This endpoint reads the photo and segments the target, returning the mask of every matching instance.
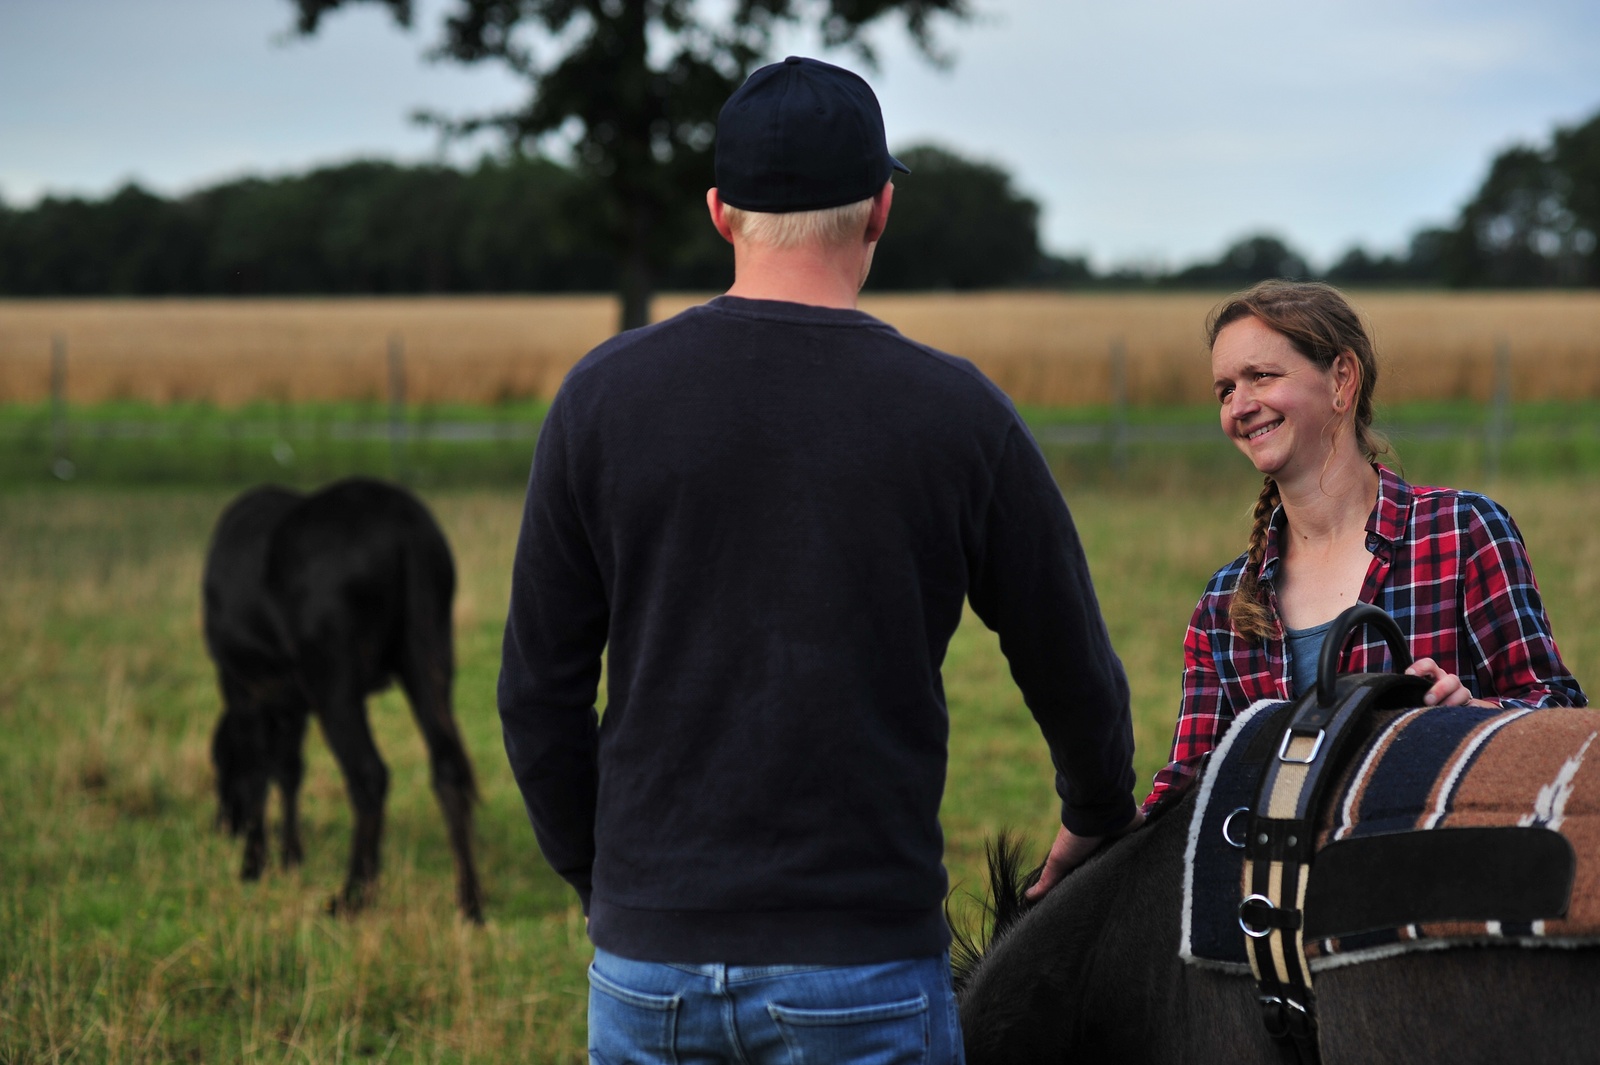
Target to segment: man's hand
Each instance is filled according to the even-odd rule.
[[[1079,836],[1062,827],[1052,846],[1037,883],[1026,891],[1025,896],[1029,901],[1038,901],[1070,871],[1089,857],[1107,836]],[[1143,811],[1136,811],[1134,817],[1125,827],[1110,836],[1115,837],[1132,831],[1144,823]]]

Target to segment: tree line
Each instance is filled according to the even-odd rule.
[[[623,266],[614,252],[612,203],[596,192],[584,170],[534,155],[487,157],[471,168],[362,161],[276,178],[249,177],[168,199],[131,184],[100,200],[47,197],[29,208],[0,207],[0,294],[11,296],[384,294],[616,291]],[[1545,146],[1517,146],[1500,153],[1453,225],[1420,229],[1400,253],[1375,254],[1356,246],[1320,273],[1279,235],[1259,234],[1240,239],[1215,259],[1168,271],[1093,270],[1084,259],[1053,255],[1039,245],[1037,202],[1016,190],[1004,169],[931,144],[896,152],[914,171],[899,182],[890,236],[879,248],[869,286],[878,290],[974,289],[1008,287],[1234,287],[1267,277],[1322,277],[1340,284],[1472,287],[1600,286],[1600,113],[1582,124],[1556,130]],[[681,202],[671,226],[681,234],[654,267],[661,288],[719,290],[732,281],[732,252],[701,217],[703,205]]]
[[[1490,287],[1593,287],[1600,283],[1600,119],[1600,112],[1578,126],[1556,129],[1546,146],[1516,146],[1496,155],[1482,184],[1451,225],[1418,230],[1401,253],[1376,255],[1359,246],[1350,249],[1324,272],[1327,280],[1350,285],[1439,285],[1457,288]],[[1223,281],[1267,271],[1275,262],[1282,276],[1311,276],[1313,272],[1297,252],[1271,236],[1256,236],[1230,247],[1219,260],[1178,271],[1172,279],[1180,282]]]
[[[365,161],[313,170],[302,175],[234,180],[170,200],[131,184],[100,200],[48,197],[28,209],[0,209],[0,294],[15,296],[131,296],[564,292],[616,290],[620,266],[609,242],[607,205],[579,170],[539,157],[485,158],[471,169]],[[879,289],[993,288],[1024,283],[1049,275],[1050,265],[1037,244],[1038,203],[1015,191],[1005,171],[934,146],[916,146],[899,153],[917,176],[896,198],[893,239],[879,247],[872,280]],[[709,225],[699,199],[682,205],[681,239],[656,267],[662,287],[690,290],[723,289],[732,282],[732,250]]]
[[[1600,112],[1574,127],[1558,127],[1546,145],[1512,147],[1495,156],[1483,182],[1450,225],[1419,229],[1399,253],[1374,254],[1358,244],[1321,272],[1314,269],[1303,255],[1275,234],[1254,234],[1237,241],[1214,260],[1193,264],[1164,274],[1146,275],[1134,271],[1114,272],[1097,279],[1100,283],[1182,286],[1243,286],[1268,277],[1319,278],[1350,286],[1394,285],[1463,288],[1502,287],[1600,287]]]

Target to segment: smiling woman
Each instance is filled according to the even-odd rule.
[[[1193,615],[1185,641],[1183,697],[1170,764],[1158,774],[1148,804],[1194,775],[1202,756],[1214,748],[1235,715],[1258,699],[1290,699],[1310,685],[1327,623],[1354,602],[1375,603],[1397,620],[1415,660],[1406,671],[1432,680],[1426,703],[1504,706],[1587,705],[1584,693],[1561,661],[1520,532],[1505,509],[1483,495],[1440,488],[1413,488],[1376,460],[1388,447],[1370,424],[1379,365],[1368,332],[1342,293],[1325,284],[1266,281],[1227,301],[1213,314],[1208,330],[1221,429],[1265,476],[1247,551],[1214,575]],[[1374,633],[1340,656],[1341,672],[1391,672],[1390,650]]]

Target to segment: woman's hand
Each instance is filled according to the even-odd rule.
[[[1462,683],[1458,675],[1447,672],[1434,660],[1426,657],[1417,660],[1405,670],[1405,674],[1423,677],[1433,682],[1424,697],[1424,704],[1428,706],[1444,706],[1471,705],[1494,707],[1500,705],[1495,702],[1472,698],[1471,693]]]

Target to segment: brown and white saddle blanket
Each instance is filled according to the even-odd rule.
[[[1385,836],[1383,852],[1401,872],[1385,878],[1384,892],[1429,891],[1440,867],[1427,858],[1429,844],[1468,836],[1420,838],[1437,830],[1519,827],[1557,831],[1570,843],[1575,859],[1548,876],[1572,879],[1564,916],[1532,920],[1438,921],[1405,924],[1305,943],[1312,971],[1414,950],[1480,943],[1566,946],[1600,944],[1600,716],[1587,708],[1511,709],[1440,707],[1373,713],[1369,735],[1341,771],[1318,823],[1318,852],[1335,841]],[[1180,954],[1188,962],[1239,972],[1249,971],[1238,907],[1247,893],[1243,882],[1244,851],[1227,839],[1230,814],[1253,805],[1262,766],[1277,750],[1291,703],[1261,702],[1239,715],[1203,770],[1186,853]],[[1317,892],[1317,863],[1312,861],[1309,891]],[[1485,859],[1485,876],[1494,877],[1494,862]]]

